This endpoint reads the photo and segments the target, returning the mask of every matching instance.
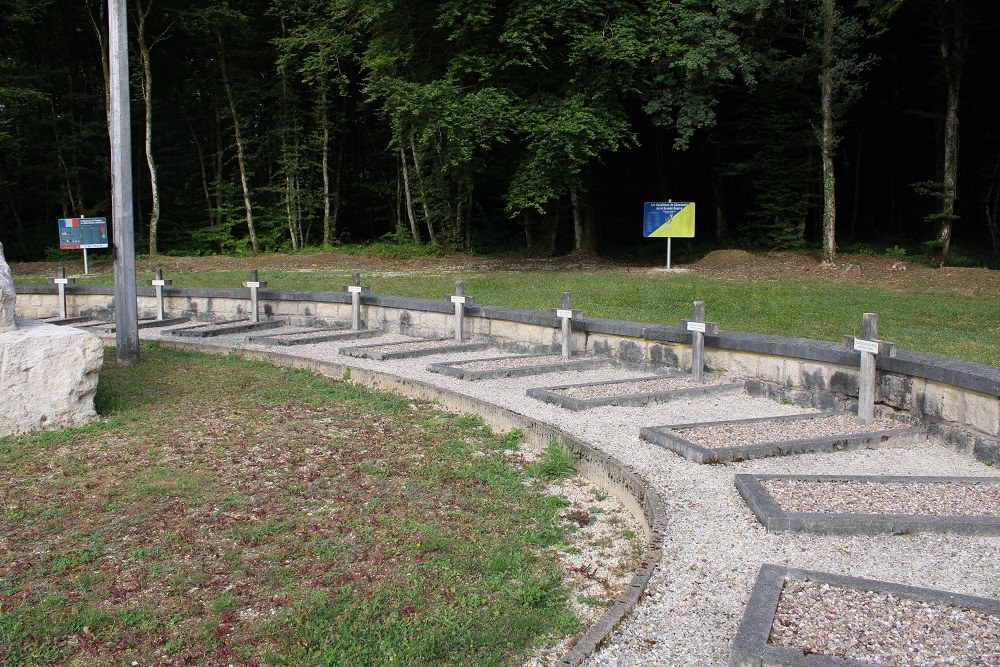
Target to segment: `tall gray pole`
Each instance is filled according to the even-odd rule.
[[[109,130],[111,150],[112,204],[113,237],[115,249],[114,272],[114,293],[117,355],[118,363],[129,365],[139,362],[139,347],[132,198],[129,83],[127,35],[127,13],[125,0],[108,0],[109,32],[110,103]]]

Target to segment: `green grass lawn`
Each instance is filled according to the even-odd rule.
[[[517,665],[544,637],[573,634],[580,624],[569,611],[554,546],[562,544],[566,529],[558,499],[544,495],[537,480],[551,471],[516,465],[517,434],[496,436],[476,418],[444,413],[425,403],[233,357],[212,357],[146,346],[140,366],[104,365],[96,401],[102,420],[84,428],[0,440],[0,665],[196,664],[201,665]]]

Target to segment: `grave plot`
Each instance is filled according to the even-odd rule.
[[[712,463],[816,452],[825,452],[876,447],[917,442],[926,437],[923,429],[889,419],[877,419],[866,425],[860,424],[853,413],[814,414],[677,425],[645,427],[640,430],[640,438],[679,454],[696,463]]]
[[[489,343],[461,343],[451,339],[420,339],[418,340],[340,348],[339,354],[357,358],[367,358],[377,360],[401,359],[450,353],[475,351],[489,348]]]
[[[280,320],[271,320],[255,322],[249,319],[240,319],[225,322],[201,324],[170,330],[169,335],[188,337],[210,337],[277,328],[283,326],[284,322]]]
[[[583,370],[597,368],[605,365],[610,361],[606,358],[590,357],[580,357],[566,358],[561,355],[547,354],[549,355],[528,355],[500,357],[428,365],[427,370],[465,380],[493,379],[525,376],[570,370]]]
[[[600,406],[638,406],[706,396],[739,393],[744,389],[744,382],[729,382],[719,379],[698,382],[686,375],[671,374],[659,376],[649,376],[603,382],[528,389],[526,393],[530,397],[560,406],[573,411],[579,411]]]
[[[980,535],[1000,535],[1000,477],[861,476],[737,474],[735,478],[736,488],[760,522],[771,532],[796,531],[829,534],[900,534],[918,532],[947,532]]]
[[[730,664],[734,667],[787,667],[810,666],[873,667],[880,664],[898,667],[920,667],[926,665],[962,665],[968,667],[994,667],[1000,663],[1000,600],[964,595],[952,592],[765,564],[761,567],[730,652]]]
[[[150,318],[138,320],[137,327],[141,329],[156,328],[172,326],[188,322],[190,318],[184,317],[162,319]],[[101,330],[106,333],[115,333],[118,326],[114,323],[103,322],[104,327]]]
[[[108,322],[103,320],[99,320],[89,316],[76,316],[78,317],[61,318],[57,317],[53,318],[45,318],[41,320],[46,323],[61,326],[65,326],[69,325],[77,327],[86,327],[95,326],[103,324],[108,324]]]
[[[301,327],[291,330],[257,336],[250,336],[249,341],[253,343],[276,346],[290,346],[344,340],[355,340],[381,336],[384,332],[377,330],[354,330],[344,327],[329,327],[325,328],[309,327]]]

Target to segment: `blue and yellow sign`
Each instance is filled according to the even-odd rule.
[[[643,236],[649,238],[670,238],[674,237],[693,238],[695,234],[695,202],[646,202],[644,206],[643,227]]]

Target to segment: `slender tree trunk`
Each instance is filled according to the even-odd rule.
[[[344,146],[343,139],[338,144],[334,170],[333,175],[333,186],[330,195],[331,200],[330,223],[330,243],[333,244],[336,238],[336,232],[338,224],[341,205],[341,195],[342,173]]]
[[[193,123],[184,105],[180,102],[179,106],[192,137],[192,141],[195,147],[202,187],[206,202],[206,210],[208,214],[208,224],[213,225],[212,212],[212,203],[211,192],[207,175],[207,167],[203,147],[194,128]],[[177,100],[180,101],[182,97],[175,87],[175,95]]]
[[[89,17],[99,43],[102,67],[102,73],[104,85],[104,97],[106,114],[109,124],[109,136],[110,134],[110,69],[108,49],[108,21],[104,11],[107,5],[105,0],[99,0],[93,3],[89,0],[86,3]],[[94,9],[95,3],[98,10],[95,13]]]
[[[224,155],[224,147],[222,127],[222,118],[217,107],[215,110],[215,139],[216,149],[214,157],[214,194],[215,206],[214,225],[221,225],[223,218],[223,177]]]
[[[575,188],[571,188],[570,192],[574,229],[574,253],[579,253],[582,251],[583,237],[583,224],[578,195]]]
[[[409,181],[409,172],[407,163],[405,149],[400,142],[399,150],[400,154],[404,193],[405,199],[405,208],[412,236],[415,243],[420,243],[420,236],[415,217],[412,198]]]
[[[149,254],[153,256],[158,255],[158,224],[160,216],[160,199],[158,185],[158,174],[152,150],[153,115],[151,49],[158,39],[151,43],[147,42],[146,33],[146,22],[154,2],[151,0],[146,7],[139,6],[138,14],[137,39],[139,47],[142,70],[142,88],[145,113],[145,154],[149,175],[151,191],[151,207],[149,221],[148,246]]]
[[[216,35],[219,46],[220,60],[220,69],[224,87],[226,93],[233,122],[238,165],[245,209],[247,226],[249,234],[252,252],[259,253],[259,247],[254,224],[252,207],[239,120],[236,108],[235,101],[227,71],[223,40],[221,34],[217,32]]]
[[[428,200],[426,194],[418,157],[418,154],[416,150],[414,133],[412,129],[410,132],[410,145],[414,163],[414,170],[416,177],[420,199],[428,231],[430,243],[433,244],[437,243],[437,233],[432,218]]]
[[[579,191],[572,187],[570,191],[574,224],[574,253],[584,255],[596,255],[596,227],[589,193],[585,191]]]
[[[991,239],[992,247],[994,255],[1000,255],[1000,219],[997,217],[1000,216],[1000,161],[995,166],[983,201],[984,207],[984,213]]]
[[[835,0],[823,0],[822,11],[822,53],[821,76],[821,108],[822,122],[821,149],[823,196],[823,206],[822,225],[824,258],[828,261],[832,261],[836,254],[836,190],[834,166],[834,153],[836,145],[834,130],[833,105],[833,38],[836,28],[836,11]]]
[[[943,265],[948,259],[955,215],[955,203],[957,196],[959,140],[959,117],[958,112],[961,80],[967,43],[964,9],[963,3],[947,0],[939,0],[941,39],[939,46],[946,76],[946,94],[944,119],[942,196],[938,228],[935,241],[935,262]]]
[[[330,137],[328,105],[325,76],[321,71],[319,83],[319,121],[321,129],[321,157],[323,216],[323,246],[332,245],[335,232],[331,215],[332,204],[331,199],[330,158]]]
[[[58,120],[54,104],[50,97],[50,107],[52,116],[53,130],[55,141],[56,156],[61,168],[65,180],[66,190],[70,210],[80,213],[80,210],[74,197],[69,170],[63,155],[62,143],[58,129]]]

